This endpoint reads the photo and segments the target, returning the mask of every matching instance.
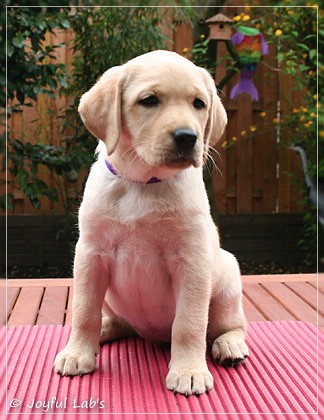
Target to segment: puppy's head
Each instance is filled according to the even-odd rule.
[[[209,145],[215,145],[223,132],[227,121],[226,112],[217,94],[214,83],[208,72],[175,53],[166,51],[154,51],[138,57],[119,67],[109,69],[90,90],[82,96],[79,109],[83,122],[92,134],[105,142],[108,156],[114,154],[114,159],[129,157],[132,160],[136,159],[151,167],[166,167],[174,169],[182,169],[192,165],[196,167],[203,165],[203,157]]]

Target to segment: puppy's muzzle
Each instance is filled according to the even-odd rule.
[[[185,128],[181,128],[176,130],[172,133],[172,137],[177,149],[177,150],[180,154],[187,155],[191,154],[196,144],[197,140],[197,133],[192,129]]]

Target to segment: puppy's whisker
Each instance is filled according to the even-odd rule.
[[[213,161],[211,166],[209,163],[210,162],[211,162],[207,153],[204,153],[204,154],[206,161],[205,165],[204,166],[209,176],[212,176],[213,171],[212,170],[213,166],[215,166],[215,164]]]
[[[207,163],[205,166],[205,170],[206,170],[210,178],[211,176],[212,178],[212,171],[209,165]]]
[[[222,160],[222,156],[220,152],[218,150],[211,146],[209,146],[208,154],[210,150],[211,151],[216,154],[219,159],[220,157],[220,160]]]
[[[136,151],[133,147],[125,150],[121,156],[121,160],[123,160],[126,156],[128,159],[128,157],[132,159],[131,163],[135,163],[134,162],[138,156]]]
[[[126,149],[121,156],[121,160],[122,159],[126,156],[131,158],[133,159],[131,163],[135,162],[134,161],[138,156],[137,152],[133,145],[132,146]],[[145,139],[137,143],[137,147],[146,146],[152,146],[152,140],[148,135]]]
[[[205,155],[207,161],[206,166],[211,176],[211,172],[210,165],[207,164],[210,162],[211,162],[212,169],[214,167],[217,172],[222,176],[223,176],[221,171],[216,162],[213,156],[209,153],[205,151],[204,153],[204,157]]]
[[[209,148],[207,152],[207,155],[211,160],[215,168],[219,173],[222,177],[222,173],[219,167],[216,162],[215,158],[214,158],[213,154],[216,155],[222,162],[222,156],[220,152],[218,150],[211,146],[209,146]]]

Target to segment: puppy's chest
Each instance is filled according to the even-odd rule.
[[[170,275],[176,266],[180,264],[182,252],[182,242],[181,235],[177,234],[176,229],[167,223],[160,222],[138,222],[130,224],[126,224],[110,223],[100,234],[100,253],[102,265],[109,273],[111,284],[115,284],[117,289],[122,288],[136,287],[144,293],[148,290],[153,283],[160,288],[168,283]]]
[[[97,231],[98,235],[96,239],[100,255],[105,263],[117,268],[119,265],[126,266],[130,269],[133,267],[158,266],[160,267],[164,265],[169,266],[176,262],[180,257],[183,240],[182,236],[174,223],[161,220],[155,221],[143,220],[125,224],[112,221],[107,221],[101,225]]]
[[[182,258],[181,253],[181,240],[171,233],[171,226],[166,223],[149,223],[144,224],[138,223],[131,225],[111,225],[101,244],[101,260],[109,276],[109,286],[106,298],[113,311],[131,324],[142,336],[159,338],[163,340],[168,338],[175,310],[174,290],[176,286],[171,274],[181,265]]]

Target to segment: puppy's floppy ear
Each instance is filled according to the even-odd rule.
[[[205,145],[206,151],[209,146],[215,146],[220,139],[223,133],[227,123],[227,115],[224,107],[217,93],[214,81],[208,73],[207,76],[207,87],[210,94],[211,102],[208,118],[205,131]]]
[[[83,122],[87,129],[95,136],[106,143],[108,156],[113,152],[119,139],[121,127],[121,94],[122,74],[121,65],[110,69],[104,73],[92,88],[81,97],[78,110],[81,116]]]

